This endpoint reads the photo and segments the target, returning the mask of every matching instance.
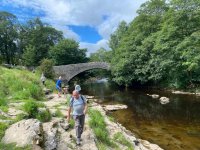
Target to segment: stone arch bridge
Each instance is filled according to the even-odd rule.
[[[62,79],[68,82],[69,81],[75,76],[78,74],[87,70],[95,69],[97,68],[109,70],[110,68],[110,64],[103,62],[89,62],[91,63],[86,63],[72,64],[68,65],[54,66],[53,68],[55,72],[57,77],[62,76]]]

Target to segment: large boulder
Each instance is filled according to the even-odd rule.
[[[7,143],[16,143],[16,146],[20,147],[24,147],[24,146],[33,144],[34,143],[39,144],[43,141],[42,132],[42,126],[41,122],[40,122],[36,119],[29,119],[27,120],[22,120],[10,126],[5,132],[5,134],[3,138],[2,137],[2,142]]]
[[[57,142],[58,144],[57,137],[58,130],[57,126],[57,122],[45,122],[47,123],[43,123],[43,127],[44,135],[45,143],[44,141],[45,150],[55,150],[57,147]]]

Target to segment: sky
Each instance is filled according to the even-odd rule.
[[[146,2],[148,0],[0,0],[0,11],[7,11],[17,16],[18,20],[21,22],[25,22],[31,19],[38,17],[45,23],[47,23],[58,30],[63,31],[65,38],[71,38],[79,42],[79,47],[88,49],[87,55],[96,51],[102,47],[109,50],[108,42],[111,34],[117,29],[118,25],[121,21],[131,22],[137,15],[136,11],[142,3]]]

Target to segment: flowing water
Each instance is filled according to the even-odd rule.
[[[94,95],[97,99],[98,98],[100,103],[107,104],[114,104],[119,103],[128,105],[128,109],[124,110],[120,110],[110,113],[117,121],[130,130],[139,138],[147,140],[153,143],[157,144],[161,147],[166,150],[200,150],[200,97],[193,95],[187,95],[173,94],[170,92],[148,89],[121,89],[108,83],[89,83],[91,84],[84,85],[82,93],[90,95]],[[164,105],[160,104],[159,99],[154,99],[146,94],[156,94],[170,98],[170,103]]]

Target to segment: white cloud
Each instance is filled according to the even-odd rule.
[[[148,0],[117,0],[113,1],[109,0],[3,0],[3,4],[7,3],[16,7],[20,7],[22,6],[33,10],[36,14],[41,12],[45,15],[41,18],[58,29],[64,31],[65,37],[73,38],[77,40],[81,40],[79,36],[67,27],[67,25],[86,26],[90,26],[96,28],[97,32],[103,37],[103,41],[108,41],[110,34],[114,32],[118,25],[122,20],[126,21],[128,24],[136,15],[136,11],[142,3]],[[99,46],[97,41],[97,45],[88,43],[83,43],[79,45],[87,45],[94,48]],[[93,49],[88,50],[93,52]]]

